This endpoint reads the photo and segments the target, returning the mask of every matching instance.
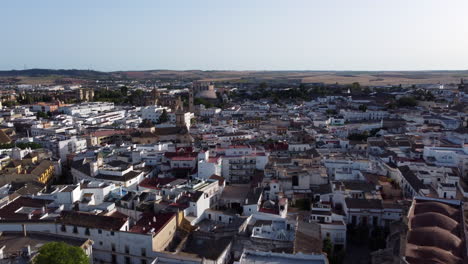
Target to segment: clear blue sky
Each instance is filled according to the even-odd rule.
[[[173,69],[178,70],[196,69],[209,70],[393,70],[468,69],[468,0],[205,0],[124,0],[6,0],[0,2],[0,69],[47,68],[65,68],[92,69],[108,71],[119,70]]]

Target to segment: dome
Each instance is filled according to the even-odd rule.
[[[410,243],[418,246],[433,247],[439,248],[452,253],[454,255],[460,255],[462,243],[461,239],[448,231],[437,227],[422,227],[411,230],[408,235],[408,243]]]
[[[217,99],[217,96],[215,91],[213,90],[204,90],[197,93],[196,97],[200,98],[209,99]]]
[[[458,210],[451,206],[450,205],[437,202],[418,202],[415,207],[414,212],[415,215],[421,214],[429,212],[435,212],[449,217],[452,218],[458,213]]]
[[[422,227],[439,227],[448,231],[452,233],[456,233],[456,229],[458,228],[458,222],[447,216],[439,213],[433,212],[427,212],[429,213],[424,213],[416,215],[411,219],[411,228],[414,229]]]

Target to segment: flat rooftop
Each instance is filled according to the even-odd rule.
[[[51,242],[64,242],[70,245],[80,247],[88,241],[88,239],[71,237],[57,235],[45,233],[33,232],[27,232],[26,236],[23,235],[23,232],[2,232],[0,236],[0,248],[4,248],[4,257],[20,257],[25,247],[30,246],[31,254],[35,254],[44,244]]]
[[[240,260],[240,264],[248,264],[252,263],[259,264],[295,264],[327,264],[328,262],[326,259],[325,255],[319,254],[304,254],[300,253],[296,254],[278,253],[267,252],[253,251],[244,251]]]

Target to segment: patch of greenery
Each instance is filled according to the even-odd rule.
[[[207,100],[202,98],[195,98],[194,101],[194,105],[198,105],[202,104],[203,105],[207,108],[215,107],[214,106],[214,104]]]
[[[15,146],[21,149],[31,148],[32,149],[37,149],[42,148],[42,145],[38,143],[34,142],[22,143],[16,143],[0,144],[0,149],[10,149],[15,147]]]
[[[17,103],[19,102],[13,101],[4,101],[6,102],[2,102],[2,105],[6,107],[11,107],[19,104]]]
[[[166,109],[163,109],[163,111],[158,120],[157,124],[161,124],[169,121],[169,117],[167,112]]]
[[[414,107],[418,105],[418,104],[417,100],[413,97],[402,97],[397,100],[397,106],[402,107]]]
[[[32,263],[37,264],[89,264],[89,258],[81,248],[69,245],[63,242],[51,242],[44,245],[39,249],[39,253]]]
[[[305,211],[309,211],[311,208],[311,203],[309,199],[297,199],[295,203],[295,207],[301,210]]]

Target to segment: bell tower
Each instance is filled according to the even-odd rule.
[[[193,88],[192,86],[189,90],[189,112],[193,113],[194,111],[194,99]]]
[[[159,101],[159,93],[157,89],[155,88],[157,87],[154,87],[151,93],[151,96],[152,104],[157,105]]]
[[[176,122],[176,126],[178,127],[182,127],[186,126],[185,119],[185,113],[183,109],[183,103],[180,97],[178,97],[176,104],[175,110]]]

